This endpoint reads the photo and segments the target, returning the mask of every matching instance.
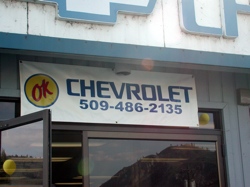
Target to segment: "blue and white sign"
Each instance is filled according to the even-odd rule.
[[[195,83],[193,76],[184,74],[172,74],[151,72],[139,71],[131,71],[131,74],[126,76],[117,75],[112,69],[87,67],[81,66],[73,66],[57,64],[22,62],[20,66],[21,94],[21,109],[22,115],[37,111],[47,107],[52,110],[52,121],[59,121],[95,123],[124,124],[152,125],[175,126],[197,126],[198,122],[198,112]],[[36,101],[39,105],[33,105]]]
[[[194,34],[206,35],[213,36],[217,36],[221,37],[222,36],[226,38],[234,38],[238,37],[238,25],[237,16],[239,13],[244,14],[250,14],[250,7],[249,5],[239,4],[234,0],[221,0],[220,10],[222,26],[218,27],[211,27],[198,25],[196,20],[195,5],[195,0],[179,0],[180,18],[181,28],[182,26],[183,30],[189,33]]]
[[[154,9],[157,0],[36,0],[35,3],[43,3],[56,4],[58,11],[58,15],[60,18],[77,21],[81,21],[93,23],[110,24],[115,24],[117,19],[118,12],[120,12],[138,15],[146,15],[151,14]],[[238,37],[238,23],[237,18],[238,14],[250,14],[250,6],[245,4],[239,4],[234,0],[221,0],[219,13],[221,25],[217,26],[208,26],[200,25],[197,21],[197,11],[195,7],[198,1],[194,0],[178,0],[179,7],[179,11],[180,25],[183,31],[191,34],[200,35],[216,36],[217,37],[234,38]],[[31,1],[29,0],[21,0],[24,1]],[[202,9],[207,7],[201,7]]]
[[[98,23],[102,23],[115,24],[117,17],[118,12],[122,12],[134,14],[138,15],[145,14],[149,14],[153,11],[156,1],[157,0],[38,0],[38,2],[45,3],[56,3],[58,7],[58,11],[59,17],[74,20],[90,22]]]

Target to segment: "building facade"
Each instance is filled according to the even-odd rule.
[[[46,160],[49,164],[49,175],[46,182],[33,184],[47,186],[132,186],[215,186],[246,187],[250,182],[249,172],[250,140],[249,96],[250,82],[250,49],[248,45],[249,35],[250,9],[249,2],[242,0],[236,2],[232,0],[216,1],[178,0],[118,1],[52,1],[1,0],[0,5],[0,67],[0,121],[45,109],[51,109],[52,116],[51,152]],[[103,117],[98,120],[100,113],[95,113],[95,101],[87,105],[93,108],[88,114],[89,118],[79,119],[67,117],[67,113],[75,113],[70,104],[62,104],[58,113],[66,117],[62,119],[52,115],[58,111],[54,106],[41,107],[25,104],[25,82],[22,77],[26,70],[39,75],[39,69],[33,71],[21,63],[40,66],[41,75],[48,70],[62,79],[72,80],[73,83],[83,82],[84,76],[90,72],[88,80],[105,81],[109,79],[104,71],[109,70],[115,75],[120,74],[118,79],[126,83],[131,83],[129,76],[136,72],[142,72],[143,77],[140,86],[145,85],[145,94],[150,87],[152,95],[140,96],[136,85],[131,97],[142,98],[153,101],[156,88],[159,97],[158,83],[142,82],[147,77],[154,77],[160,81],[162,76],[173,74],[180,77],[188,75],[194,78],[195,101],[190,110],[194,108],[198,116],[184,115],[184,112],[166,123],[161,124],[161,117],[143,113],[149,109],[144,106],[141,119],[138,112],[128,117],[124,111],[121,116],[126,119],[116,122],[113,116],[117,114],[111,111],[106,122]],[[189,122],[197,120],[202,113],[209,114],[210,126]],[[176,98],[183,99],[189,92],[185,86],[184,95],[172,90],[173,98],[168,97],[168,101],[176,102]],[[24,181],[11,179],[17,171],[1,184],[13,184],[28,185]],[[95,92],[100,98],[105,98],[110,90],[105,86],[99,86],[100,92]],[[86,97],[83,93],[74,89],[65,91],[59,87],[60,93],[65,92]],[[56,145],[63,142],[78,143],[74,148]],[[79,73],[74,77],[75,69],[86,69],[83,79]],[[96,100],[101,108],[111,101]],[[100,68],[100,77],[91,73]],[[56,157],[69,159],[55,162]],[[172,113],[178,113],[178,105],[174,105],[176,110]],[[103,82],[99,84],[110,85],[113,90],[112,84]],[[14,160],[13,154],[6,154]],[[60,66],[66,67],[62,72]],[[159,111],[163,109],[157,105]],[[140,108],[136,107],[132,113]]]

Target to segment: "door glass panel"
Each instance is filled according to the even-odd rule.
[[[103,139],[89,138],[89,165],[90,187],[161,187],[165,186],[174,187],[196,187],[200,186],[205,187],[219,187],[219,182],[216,146],[216,142],[176,141],[160,141],[138,140],[114,139]]]
[[[1,165],[2,167],[0,171],[0,186],[23,186],[21,187],[30,186],[43,186],[43,121],[37,121],[39,122],[32,123],[25,125],[2,131],[1,132]]]
[[[82,187],[83,185],[82,180],[82,174],[83,176],[82,169],[82,132],[80,131],[58,131],[54,130],[53,132],[52,130],[52,179],[53,187],[56,186]]]

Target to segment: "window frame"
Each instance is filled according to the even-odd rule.
[[[88,138],[106,138],[119,139],[123,138],[128,139],[158,140],[162,140],[169,141],[173,140],[194,141],[200,141],[215,142],[216,144],[217,152],[218,170],[220,182],[220,187],[225,187],[227,183],[226,178],[224,163],[224,153],[222,141],[222,131],[219,129],[201,129],[197,128],[175,127],[177,128],[169,127],[141,125],[131,125],[99,124],[76,123],[62,122],[52,122],[52,130],[71,130],[82,131],[83,136],[82,140],[83,144],[82,152],[83,158],[88,158]],[[84,186],[88,187],[89,183],[89,176],[83,176],[83,182]]]

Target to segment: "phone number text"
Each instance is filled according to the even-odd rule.
[[[173,113],[177,114],[181,114],[182,112],[182,110],[181,105],[166,104],[162,103],[160,104],[150,103],[146,106],[143,106],[143,104],[138,102],[139,103],[125,102],[121,101],[114,105],[109,105],[109,103],[107,101],[103,100],[102,101],[92,100],[89,101],[84,99],[80,99],[80,108],[86,110],[86,109],[97,110],[99,109],[104,111],[109,110],[117,110],[121,112],[125,111],[128,112],[132,112],[134,111],[139,112],[148,111],[152,113],[164,113],[171,114]]]

